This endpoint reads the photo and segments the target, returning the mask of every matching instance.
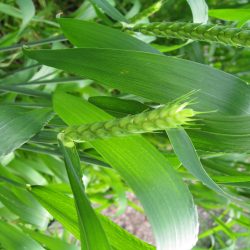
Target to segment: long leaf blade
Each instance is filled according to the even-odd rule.
[[[49,212],[54,217],[68,230],[78,239],[80,238],[80,233],[78,225],[76,208],[75,208],[73,199],[68,196],[53,189],[48,186],[32,186],[31,192],[38,200]],[[136,249],[141,250],[154,250],[154,247],[140,240],[117,225],[110,220],[106,217],[98,213],[98,216],[106,233],[110,243],[114,249],[125,250],[132,250]]]
[[[113,29],[103,25],[98,24],[91,22],[81,20],[66,18],[59,18],[58,22],[64,34],[71,42],[73,44],[78,47],[82,47],[112,48],[130,50],[144,51],[148,51],[154,53],[160,53],[156,49],[145,43],[118,30]],[[88,34],[87,36],[83,36],[83,34]],[[113,39],[110,42],[110,37]]]
[[[207,23],[208,19],[208,7],[205,0],[195,1],[197,0],[187,0],[187,1],[190,6],[193,16],[193,22],[196,23]]]
[[[51,110],[47,109],[40,109],[29,111],[25,109],[17,107],[6,106],[2,106],[0,112],[0,133],[1,143],[0,152],[0,156],[5,155],[13,151],[18,148],[26,142],[33,136],[42,129],[42,128],[49,120],[52,116]]]
[[[114,7],[106,0],[90,0],[91,3],[95,4],[100,8],[108,15],[115,20],[123,22],[128,22],[126,18]]]
[[[248,85],[238,78],[208,66],[177,58],[143,52],[111,49],[76,48],[78,49],[50,50],[37,50],[33,51],[29,50],[24,51],[27,55],[41,63],[83,76],[94,80],[110,87],[119,89],[126,92],[147,98],[156,102],[165,103],[181,96],[193,90],[199,90],[196,95],[199,102],[194,106],[199,110],[207,111],[216,110],[222,113],[234,115],[239,114],[249,113],[250,101],[250,89]]]
[[[191,173],[197,178],[201,181],[207,186],[220,194],[225,195],[224,191],[211,179],[203,167],[196,152],[191,140],[186,132],[183,128],[177,128],[175,129],[171,129],[167,131],[168,136],[175,152],[179,159],[182,163],[188,170]]]
[[[70,244],[59,238],[51,236],[46,235],[39,232],[28,229],[25,228],[24,231],[28,234],[35,240],[41,244],[42,244],[48,248],[48,249],[55,250],[79,250],[79,247],[75,246],[77,245]]]
[[[3,246],[5,250],[6,249],[10,250],[25,249],[40,250],[44,250],[44,248],[42,247],[35,241],[23,232],[18,228],[11,225],[4,221],[0,220],[0,238],[1,246]]]
[[[81,234],[81,250],[111,250],[110,246],[103,229],[86,195],[83,184],[81,179],[80,168],[80,160],[74,144],[73,142],[65,144],[60,138],[59,140],[59,144],[65,159],[65,164],[73,194],[74,194],[76,208],[78,216],[79,225]]]

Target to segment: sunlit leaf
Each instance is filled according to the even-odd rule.
[[[30,139],[35,134],[41,130],[43,126],[47,123],[52,116],[51,110],[47,109],[39,109],[30,111],[26,109],[17,107],[6,106],[2,106],[0,110],[0,135],[1,139],[0,156],[5,155],[9,153],[18,148]]]
[[[207,23],[208,19],[208,7],[205,0],[199,0],[201,1],[193,0],[187,0],[188,4],[189,4],[192,11],[193,17],[193,22],[196,23]]]
[[[74,195],[75,204],[78,216],[79,227],[81,236],[81,249],[84,250],[95,250],[93,249],[107,250],[111,249],[108,241],[104,231],[86,195],[82,181],[81,174],[80,160],[73,142],[67,143],[63,141],[62,137],[60,137],[59,140],[60,147],[64,156],[65,164],[67,171],[72,191]]]
[[[43,206],[68,230],[78,239],[80,239],[80,232],[78,224],[77,214],[73,199],[66,195],[57,191],[49,187],[33,186],[31,191]],[[155,248],[144,242],[140,240],[117,225],[101,214],[97,214],[106,233],[110,243],[114,249],[125,250],[132,250],[136,249],[141,250],[154,250]]]
[[[125,22],[127,22],[127,19],[114,7],[108,2],[110,1],[104,0],[91,0],[89,1],[95,4],[100,8],[108,15],[115,20]]]
[[[23,232],[17,227],[11,225],[4,221],[0,220],[0,240],[1,246],[2,246],[7,250],[27,249],[38,250],[44,250],[44,248],[42,247],[35,241],[30,237]]]

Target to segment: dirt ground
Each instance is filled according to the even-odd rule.
[[[111,207],[107,209],[102,213],[104,214],[110,218],[116,223],[139,238],[151,244],[154,244],[155,242],[151,229],[151,227],[145,215],[129,206],[126,209],[125,213],[119,216],[116,216],[116,208],[112,206]],[[134,202],[139,206],[139,202],[132,192],[127,194],[128,199]]]

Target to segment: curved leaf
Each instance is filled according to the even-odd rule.
[[[188,133],[192,139],[193,142],[197,148],[212,152],[240,152],[238,153],[246,152],[244,153],[250,152],[250,116],[248,115],[233,116],[227,115],[228,116],[222,115],[213,114],[212,116],[206,115],[201,115],[199,120],[197,121],[197,125],[199,129],[192,129],[188,130]]]
[[[93,96],[95,97],[91,97],[87,100],[96,106],[104,110],[110,114],[116,117],[123,117],[129,114],[135,114],[140,113],[148,109],[149,109],[149,107],[137,101],[133,100],[126,100],[113,97],[103,96]]]
[[[106,0],[90,0],[91,3],[95,4],[100,8],[108,15],[115,20],[123,22],[127,22],[127,19],[114,7]]]
[[[189,4],[192,11],[193,17],[193,22],[196,23],[207,23],[208,19],[208,7],[205,0],[199,0],[201,1],[193,0],[187,0],[188,4]]]
[[[249,20],[250,20],[250,9],[235,9],[231,8],[233,9],[215,9],[209,10],[209,16],[224,20],[231,21],[240,21],[242,24]]]
[[[35,231],[25,228],[24,231],[28,234],[35,240],[46,247],[47,249],[54,250],[79,250],[79,247],[75,246],[77,245],[70,244],[59,238],[46,235],[39,232]]]
[[[20,229],[0,220],[0,242],[4,249],[12,250],[23,249],[41,250],[45,249],[42,247],[35,241],[30,237],[20,230]]]
[[[147,98],[156,102],[165,103],[181,96],[195,89],[200,90],[196,95],[199,102],[194,107],[204,111],[217,110],[222,113],[234,115],[238,114],[242,114],[250,112],[250,87],[244,82],[238,78],[205,65],[177,58],[154,54],[136,51],[132,51],[108,49],[78,48],[74,49],[54,50],[25,50],[27,55],[43,64],[58,68],[85,77],[95,80],[110,87],[117,88],[123,91]]]
[[[45,187],[41,186],[32,186],[31,192],[38,200],[51,214],[54,217],[68,230],[78,239],[80,238],[80,233],[78,224],[77,215],[76,209],[74,205],[74,200],[68,196],[64,194],[54,190],[54,187],[50,188],[50,186]],[[156,248],[140,240],[133,235],[129,233],[114,223],[106,217],[100,214],[98,214],[99,219],[106,233],[110,243],[114,249],[121,250],[136,250],[134,249],[143,250],[154,250]]]
[[[113,48],[129,50],[148,51],[154,53],[161,53],[149,45],[145,43],[118,30],[113,29],[106,26],[94,23],[81,20],[65,18],[59,18],[58,21],[64,34],[75,46],[80,47],[84,47]]]
[[[206,172],[201,163],[193,145],[192,142],[187,134],[183,128],[177,128],[175,129],[169,129],[167,132],[169,138],[175,152],[179,159],[182,163],[189,171],[191,173],[198,179],[201,181],[207,186],[220,194],[225,196],[226,195],[222,189],[212,180]]]
[[[112,250],[107,239],[104,231],[86,195],[82,181],[81,175],[81,171],[80,160],[73,142],[69,143],[65,143],[60,136],[59,139],[59,144],[63,154],[68,175],[72,191],[74,195],[75,204],[78,216],[78,219],[81,236],[81,250]]]
[[[0,133],[1,143],[0,152],[0,156],[5,155],[13,151],[18,148],[26,142],[33,136],[40,131],[45,124],[49,121],[52,116],[51,110],[47,109],[40,109],[29,111],[27,109],[23,108],[7,106],[1,106],[0,113]]]
[[[19,6],[21,12],[22,18],[23,20],[20,28],[19,33],[25,28],[32,19],[34,17],[35,13],[35,7],[32,0],[18,0],[16,1]]]

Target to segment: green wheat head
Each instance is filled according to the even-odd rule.
[[[212,42],[217,42],[225,44],[237,46],[250,47],[250,30],[248,29],[232,28],[232,27],[216,25],[191,23],[179,22],[164,22],[160,23],[156,22],[157,23],[143,24],[139,24],[130,29],[134,31],[138,31],[144,34],[162,37],[168,37],[184,39],[188,39],[205,41]]]
[[[160,130],[164,130],[179,127],[179,126],[189,124],[189,122],[193,120],[192,118],[197,112],[190,108],[186,108],[189,103],[186,102],[181,104],[177,103],[166,105],[150,111],[143,112],[139,114],[126,116],[127,117],[107,121],[68,127],[63,133],[64,141],[73,142],[80,142],[91,141],[97,139],[107,138],[112,137],[117,137],[141,133],[152,132]]]

